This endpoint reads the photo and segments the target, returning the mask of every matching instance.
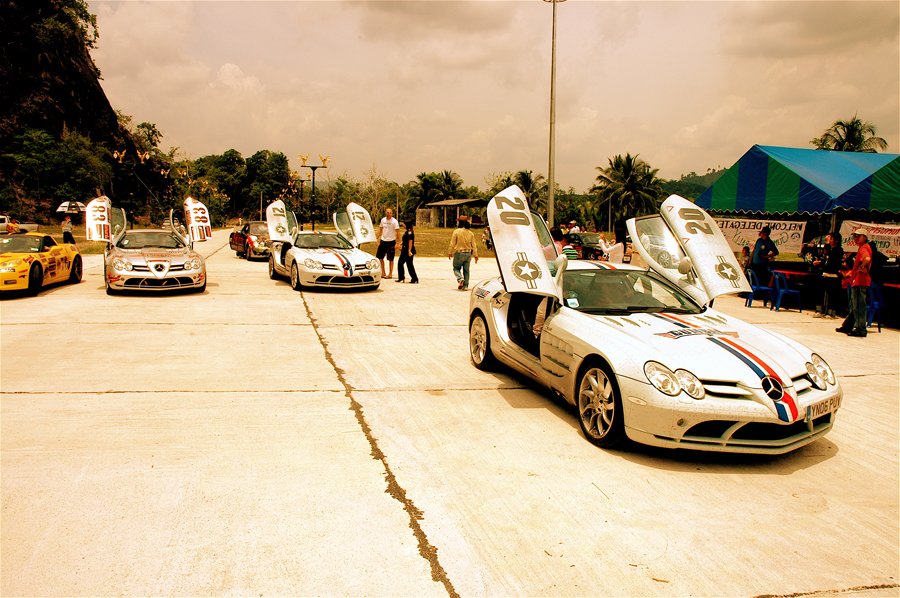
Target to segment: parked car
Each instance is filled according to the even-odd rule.
[[[286,209],[282,201],[278,200],[267,207],[267,225],[272,242],[270,250],[268,271],[270,278],[288,277],[293,289],[299,291],[306,288],[377,289],[381,281],[380,263],[374,256],[359,249],[358,244],[375,241],[374,227],[369,214],[364,208],[353,203],[349,204],[346,211],[336,212],[333,217],[337,232],[309,231],[298,231],[296,215]]]
[[[6,215],[0,215],[0,233],[12,233],[35,232],[39,231],[39,225],[35,223],[26,223],[18,222],[17,220]]]
[[[783,335],[763,329],[712,309],[711,303],[717,296],[751,290],[715,220],[689,201],[673,195],[662,204],[661,214],[627,222],[635,247],[650,268],[596,261],[568,261],[563,255],[546,262],[546,226],[538,215],[529,212],[523,192],[512,186],[490,200],[488,214],[501,276],[478,283],[472,290],[469,313],[469,349],[471,361],[481,370],[500,363],[549,388],[574,405],[583,435],[601,448],[618,446],[626,439],[659,447],[728,452],[779,454],[794,450],[824,436],[832,428],[843,397],[841,386],[825,360],[812,350]],[[679,248],[678,259],[670,267],[661,265],[640,242],[644,235],[659,235]]]
[[[594,260],[600,259],[605,254],[604,245],[601,241],[599,233],[584,232],[586,233],[569,233],[568,238],[571,245],[581,259]]]
[[[229,237],[229,244],[231,249],[235,251],[237,256],[250,260],[256,257],[266,257],[269,252],[269,235],[267,225],[265,221],[250,221],[239,227],[235,227]]]
[[[86,235],[88,240],[105,241],[108,245],[104,255],[104,275],[107,294],[112,295],[124,291],[160,291],[182,289],[204,292],[207,283],[205,259],[193,249],[194,242],[207,240],[211,235],[208,212],[204,204],[189,197],[184,202],[185,224],[177,221],[172,210],[167,227],[162,229],[127,229],[127,219],[124,210],[111,207],[109,198],[102,196],[91,201],[87,206]]]
[[[76,246],[68,243],[60,244],[50,235],[39,233],[23,233],[8,235],[0,235],[0,291],[25,290],[34,296],[45,286],[60,282],[81,283],[83,270],[82,259]]]

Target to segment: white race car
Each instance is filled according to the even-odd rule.
[[[268,206],[266,213],[271,246],[269,254],[268,271],[270,278],[288,277],[294,291],[312,287],[325,288],[350,288],[377,289],[381,281],[380,263],[374,256],[359,249],[360,243],[376,241],[371,217],[365,208],[353,203],[349,204],[345,212],[336,212],[333,217],[337,232],[299,231],[295,214],[285,208],[283,201],[278,200]]]
[[[808,444],[832,429],[843,392],[830,367],[821,357],[798,342],[716,311],[710,305],[718,295],[749,291],[749,286],[715,221],[706,212],[676,195],[663,202],[660,215],[627,221],[633,243],[650,268],[590,261],[569,261],[557,255],[544,222],[530,211],[519,187],[510,187],[491,199],[488,214],[501,276],[476,284],[470,298],[469,339],[471,360],[482,370],[499,361],[551,389],[576,406],[580,426],[587,439],[600,447],[614,447],[626,438],[653,446],[727,452],[781,454]],[[677,248],[678,256],[663,266],[641,245],[641,238],[663,238],[667,247]]]

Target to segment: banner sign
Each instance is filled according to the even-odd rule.
[[[739,254],[744,246],[748,246],[752,250],[761,229],[766,226],[771,228],[770,238],[778,248],[781,254],[797,254],[801,253],[806,221],[787,221],[721,218],[714,218],[719,227],[727,240],[732,251]]]
[[[900,257],[900,225],[879,224],[850,220],[846,220],[841,224],[840,231],[842,238],[842,246],[845,252],[855,253],[859,248],[852,242],[852,232],[860,227],[868,230],[867,239],[875,242],[880,252],[891,258]]]

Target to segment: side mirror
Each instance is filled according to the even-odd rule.
[[[679,262],[678,267],[678,271],[680,274],[687,275],[692,271],[693,267],[692,262],[690,258],[684,255]]]

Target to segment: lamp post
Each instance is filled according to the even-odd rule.
[[[301,167],[309,168],[312,172],[310,200],[310,210],[311,230],[315,232],[315,219],[314,214],[316,194],[315,191],[315,182],[316,170],[320,168],[327,168],[328,156],[318,155],[322,163],[319,165],[307,165],[308,155],[298,155],[301,162]]]
[[[556,70],[556,40],[557,4],[566,0],[542,0],[552,4],[552,29],[551,62],[550,102],[549,131],[548,202],[548,225],[552,227],[554,223],[555,175],[555,92]]]

